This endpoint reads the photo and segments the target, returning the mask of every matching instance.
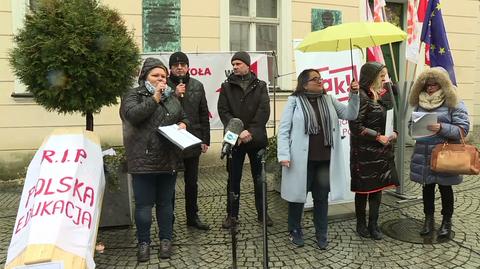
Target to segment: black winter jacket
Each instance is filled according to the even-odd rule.
[[[158,133],[157,128],[163,126],[184,122],[188,127],[188,121],[179,101],[173,96],[170,96],[158,104],[154,100],[151,93],[147,90],[145,86],[140,86],[129,91],[123,96],[120,109],[120,114],[123,124],[123,139],[126,152],[128,169],[128,173],[174,173],[177,169],[180,159],[180,149],[167,139]]]
[[[186,85],[186,90],[184,96],[182,97],[177,96],[181,103],[184,111],[186,114],[190,123],[187,127],[187,130],[201,140],[203,144],[210,145],[210,131],[209,114],[205,92],[203,84],[199,81],[190,77]],[[201,152],[201,147],[198,145],[183,151],[183,157],[186,158],[199,156]],[[168,85],[174,90],[179,83],[175,83],[170,77],[168,80]]]
[[[387,187],[398,186],[398,178],[395,167],[393,143],[385,146],[376,140],[375,132],[382,135],[385,133],[386,115],[387,108],[380,99],[377,103],[367,95],[365,89],[360,89],[360,105],[358,117],[355,121],[349,121],[349,127],[351,132],[350,145],[351,192],[368,193],[379,191]],[[374,130],[369,132],[365,129]]]
[[[250,132],[253,140],[245,144],[239,146],[247,150],[266,147],[268,143],[267,138],[266,127],[270,114],[270,108],[268,90],[265,82],[257,78],[254,73],[251,73],[251,80],[245,92],[239,84],[240,77],[233,74],[231,74],[221,86],[221,90],[217,104],[217,108],[219,115],[224,127],[226,127],[232,118],[239,118],[244,123],[244,128]]]

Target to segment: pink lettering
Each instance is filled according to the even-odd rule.
[[[47,162],[51,163],[53,162],[51,158],[49,157],[53,157],[51,156],[55,155],[55,151],[51,150],[44,150],[43,153],[41,162],[42,164],[44,160],[49,161]]]
[[[35,186],[31,188],[28,192],[28,196],[27,200],[25,204],[25,208],[27,208],[28,205],[31,197],[33,196],[31,195],[35,195]]]
[[[94,192],[93,188],[92,188],[89,186],[88,185],[85,189],[83,199],[84,202],[86,203],[88,197],[90,200],[89,206],[93,206],[94,200]]]
[[[75,162],[79,162],[80,157],[83,157],[81,158],[85,159],[87,158],[87,154],[85,150],[83,149],[77,149],[76,157],[75,158]]]
[[[69,152],[68,148],[66,151],[65,149],[61,162],[63,163],[67,160],[68,154],[68,150]]]
[[[74,207],[74,206],[72,202],[71,201],[67,201],[65,208],[65,215],[70,218],[73,218],[73,215],[69,213],[69,209],[70,207],[73,211]]]
[[[49,211],[48,211],[47,207],[48,207],[54,202],[52,201],[46,202],[46,200],[43,204],[42,210],[40,214],[42,216],[46,215],[50,215],[53,214]]]
[[[78,196],[79,200],[82,202],[83,202],[82,197],[79,190],[84,184],[83,182],[79,182],[79,180],[77,179],[75,179],[75,182],[73,190],[73,197]]]
[[[63,193],[69,191],[71,189],[71,185],[66,182],[68,180],[73,180],[73,178],[68,176],[66,177],[64,177],[60,179],[60,184],[66,188],[64,189],[62,189],[58,188],[57,191],[61,193]]]
[[[23,216],[19,218],[15,231],[15,235],[16,234],[24,227],[25,227],[25,224],[23,222],[24,216]]]

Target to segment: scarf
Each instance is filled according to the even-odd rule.
[[[442,89],[440,89],[431,95],[430,95],[425,91],[421,91],[419,95],[419,106],[427,110],[430,110],[435,109],[439,107],[444,103],[445,99],[445,95]]]
[[[304,116],[305,126],[305,134],[311,135],[315,135],[319,133],[321,128],[323,129],[324,139],[324,145],[333,147],[332,127],[330,120],[330,116],[325,96],[321,93],[309,93],[305,92],[304,94],[300,94],[299,98],[302,110]],[[316,99],[319,111],[321,126],[320,126],[314,109],[308,100],[308,98],[314,98]]]
[[[190,74],[187,72],[185,76],[175,76],[172,72],[169,77],[172,82],[176,85],[180,84],[180,81],[185,84],[188,84],[190,78]]]

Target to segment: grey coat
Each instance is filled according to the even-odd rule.
[[[463,101],[458,102],[458,98],[456,90],[450,81],[446,72],[437,68],[432,68],[423,72],[412,87],[412,92],[410,96],[410,104],[414,107],[414,111],[425,112],[433,112],[437,113],[438,121],[441,125],[441,130],[433,136],[417,139],[411,161],[410,168],[410,177],[412,181],[424,184],[430,184],[434,183],[442,185],[455,185],[461,183],[463,179],[461,175],[442,173],[436,173],[430,169],[430,162],[432,149],[438,144],[444,143],[446,141],[454,141],[458,144],[461,137],[460,128],[463,130],[465,136],[468,134],[470,125],[467,109]],[[418,96],[423,89],[428,78],[434,78],[439,83],[445,94],[445,100],[442,106],[432,110],[427,110],[419,106],[419,100]],[[412,126],[410,120],[409,128]]]
[[[286,160],[290,160],[290,168],[282,167],[281,197],[290,202],[305,203],[307,191],[307,170],[309,143],[309,135],[305,134],[304,117],[299,99],[295,96],[290,96],[283,112],[280,122],[278,134],[278,142],[277,157],[279,161]],[[328,95],[327,101],[329,112],[331,116],[331,123],[334,143],[331,151],[330,172],[330,179],[335,181],[335,177],[332,173],[337,171],[339,163],[344,161],[344,154],[341,147],[341,143],[339,119],[352,120],[357,118],[359,106],[359,94],[350,94],[350,98],[348,106],[337,101],[335,97]],[[335,197],[336,190],[332,189],[332,197]]]

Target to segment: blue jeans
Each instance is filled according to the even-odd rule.
[[[171,241],[173,233],[173,201],[175,190],[176,174],[166,174],[132,174],[133,180],[133,187],[135,199],[135,221],[137,229],[137,236],[138,242],[151,242],[150,235],[150,230],[152,222],[152,208],[155,204],[157,222],[159,229],[159,240],[167,239]]]
[[[326,236],[328,227],[328,197],[330,189],[329,180],[329,169],[330,161],[308,161],[307,170],[307,190],[311,190],[314,204],[314,224],[317,237],[318,236]],[[288,213],[288,230],[291,231],[295,229],[301,229],[301,220],[305,203],[299,203],[289,202]]]
[[[231,172],[228,173],[232,175],[232,185],[229,179],[227,185],[227,213],[230,214],[230,211],[237,219],[239,214],[240,189],[240,185],[242,176],[244,160],[246,155],[248,155],[250,162],[251,173],[254,183],[254,190],[255,204],[258,216],[258,217],[262,216],[262,204],[262,190],[261,173],[262,168],[261,157],[257,154],[260,149],[255,149],[246,151],[242,148],[236,147],[232,151],[232,157]],[[237,197],[236,201],[233,202],[233,208],[230,199],[230,190],[232,190]],[[227,170],[229,169],[229,165],[227,162]]]

